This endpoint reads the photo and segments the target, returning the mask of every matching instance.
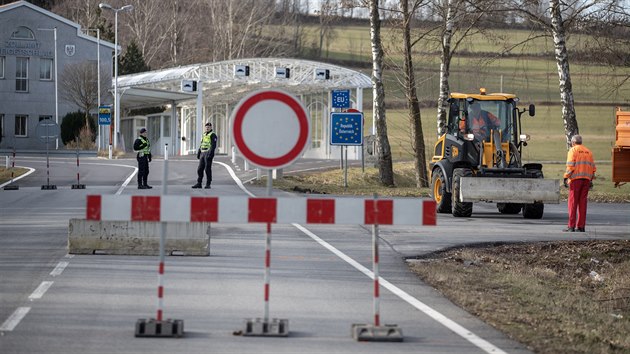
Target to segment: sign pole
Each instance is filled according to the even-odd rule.
[[[172,319],[163,320],[163,299],[164,291],[163,280],[165,264],[166,222],[160,220],[159,258],[158,271],[157,305],[156,318],[144,319],[138,319],[136,323],[135,332],[135,337],[182,337],[184,334],[184,320]],[[167,196],[168,166],[168,144],[165,145],[163,176],[163,180],[161,192],[162,197]]]

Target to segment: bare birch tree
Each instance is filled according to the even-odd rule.
[[[476,27],[486,11],[489,9],[489,3],[484,4],[483,2],[473,7],[468,0],[439,0],[435,4],[436,13],[441,16],[443,26],[441,34],[440,78],[437,113],[437,132],[438,136],[444,134],[446,130],[448,99],[450,91],[450,86],[449,82],[451,61],[462,41],[467,37],[480,32]]]
[[[612,4],[616,4],[618,0],[573,0],[566,2],[558,0],[550,0],[546,12],[533,12],[541,8],[542,0],[525,0],[508,4],[518,12],[527,17],[531,22],[540,26],[547,31],[553,39],[554,47],[554,53],[559,79],[560,100],[562,107],[562,117],[564,125],[567,147],[571,147],[570,140],[573,135],[579,134],[578,120],[576,116],[567,45],[567,31],[571,29],[579,22],[590,14],[607,8]]]
[[[379,0],[369,0],[370,18],[370,34],[372,50],[373,68],[372,73],[373,95],[373,117],[376,127],[376,147],[378,159],[380,183],[386,186],[394,186],[394,179],[392,163],[392,155],[387,133],[386,109],[384,103],[385,97],[385,93],[383,81],[383,49],[380,31],[381,25],[379,6]]]

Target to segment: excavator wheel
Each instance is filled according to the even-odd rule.
[[[451,213],[451,193],[446,191],[447,180],[444,175],[444,174],[440,168],[436,168],[432,175],[432,196],[435,201],[437,205],[436,209],[438,213]]]
[[[453,173],[452,203],[453,205],[452,215],[456,217],[469,217],[472,215],[473,203],[469,202],[463,202],[459,201],[460,187],[460,178],[464,177],[468,177],[472,176],[472,171],[467,168],[456,168]]]
[[[544,212],[544,203],[537,203],[531,204],[523,204],[523,217],[526,219],[542,219]],[[531,174],[536,178],[544,178],[542,170],[537,169]],[[542,165],[539,166],[542,168]]]

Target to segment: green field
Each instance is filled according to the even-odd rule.
[[[491,40],[478,34],[464,40],[459,50],[467,55],[455,55],[451,64],[450,86],[452,92],[477,92],[480,87],[486,87],[489,92],[506,92],[515,93],[524,101],[538,104],[543,103],[559,104],[558,74],[553,54],[553,45],[549,37],[538,38],[511,52],[509,56],[499,56],[506,48],[523,41],[532,33],[526,30],[490,30]],[[614,68],[598,65],[591,65],[575,60],[590,38],[584,35],[570,35],[567,40],[575,102],[605,105],[630,105],[630,83],[623,82],[630,74],[630,68]],[[340,26],[335,28],[335,35],[328,45],[324,47],[321,60],[348,60],[371,64],[371,48],[368,27],[356,26]],[[418,86],[418,94],[421,101],[436,102],[439,85],[439,67],[440,61],[435,41],[423,40],[414,47],[414,65]],[[401,64],[400,31],[385,27],[382,31],[386,57],[385,83],[387,102],[404,103],[404,96],[395,74],[395,66]],[[318,46],[318,27],[306,26],[304,44],[313,49]],[[370,68],[360,68],[363,73],[370,75]]]
[[[460,51],[467,55],[455,55],[451,64],[450,86],[452,92],[478,92],[480,87],[485,87],[488,92],[503,92],[514,93],[520,98],[522,108],[532,103],[537,105],[536,117],[523,116],[523,132],[531,136],[528,146],[523,149],[523,159],[528,162],[544,162],[547,177],[559,178],[563,172],[567,149],[561,112],[557,69],[553,53],[553,44],[549,37],[538,38],[515,50],[508,56],[498,56],[508,47],[529,38],[532,32],[525,30],[496,30],[489,33],[492,40],[478,34],[464,40]],[[570,64],[578,126],[585,145],[592,150],[599,165],[597,185],[612,191],[610,159],[615,137],[615,107],[619,105],[626,110],[630,109],[630,84],[623,81],[630,76],[630,68],[613,68],[572,60]],[[381,32],[386,53],[385,88],[386,96],[388,136],[395,162],[412,159],[410,131],[405,96],[394,68],[401,62],[400,31],[384,27]],[[434,41],[424,40],[414,47],[414,64],[419,98],[427,108],[422,108],[422,123],[428,160],[432,156],[436,135],[436,104],[439,87],[439,73],[440,61]],[[347,60],[371,63],[370,28],[359,26],[335,27],[335,35],[324,52],[324,59]],[[570,35],[568,39],[569,60],[575,59],[571,53],[584,50],[591,39],[586,35]],[[372,90],[365,90],[364,97],[366,134],[370,134],[372,125]],[[306,29],[306,43],[315,47],[317,42],[317,28],[313,26]],[[372,69],[360,68],[363,73],[370,75]]]

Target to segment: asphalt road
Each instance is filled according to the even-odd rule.
[[[73,190],[69,187],[76,182],[76,158],[51,156],[48,173],[45,155],[19,158],[17,165],[36,169],[18,182],[18,191],[0,191],[0,353],[243,353],[247,352],[302,353],[529,353],[526,348],[452,304],[409,272],[404,260],[443,248],[470,243],[602,238],[609,239],[630,238],[630,204],[589,204],[587,233],[561,233],[567,217],[565,204],[547,205],[544,219],[527,221],[520,216],[499,215],[494,205],[476,205],[472,218],[456,218],[439,214],[437,227],[380,227],[381,318],[383,323],[399,325],[405,335],[402,343],[358,343],[350,337],[352,323],[372,323],[371,227],[357,226],[272,225],[272,240],[270,317],[289,320],[289,338],[242,337],[233,333],[243,329],[245,319],[263,316],[264,225],[212,225],[210,257],[166,257],[164,308],[165,317],[184,320],[185,337],[177,339],[134,338],[134,326],[137,319],[155,317],[157,302],[157,257],[141,256],[69,255],[66,248],[69,218],[84,218],[86,194],[125,194],[160,195],[163,160],[153,160],[149,180],[154,190],[136,190],[135,160],[107,160],[82,157],[80,169],[81,182],[88,187],[84,190]],[[215,160],[212,190],[190,189],[196,178],[196,159],[182,158],[169,160],[168,194],[195,195],[265,195],[265,189],[237,183],[255,177],[255,173],[234,165],[223,155]],[[335,162],[306,160],[297,162],[285,172],[335,166]],[[57,190],[40,190],[47,180],[57,186]],[[286,193],[273,191],[278,196]]]

